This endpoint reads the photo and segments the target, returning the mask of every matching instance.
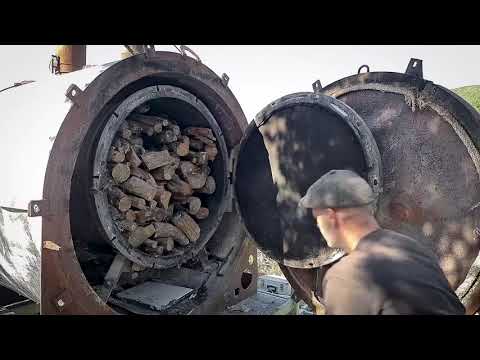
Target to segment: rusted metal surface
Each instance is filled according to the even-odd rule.
[[[54,139],[71,104],[65,102],[65,91],[73,78],[78,80],[79,76],[74,73],[60,77],[55,77],[46,81],[29,83],[2,93],[0,97],[1,118],[0,131],[4,136],[0,147],[5,155],[2,164],[2,173],[5,175],[0,178],[0,218],[0,254],[1,282],[36,302],[40,302],[40,262],[42,221],[41,217],[30,217],[37,214],[32,211],[36,204],[41,213],[48,213],[48,203],[30,201],[42,199],[43,183],[50,150]],[[90,70],[82,75],[84,79],[95,72]],[[31,203],[33,209],[28,209]]]
[[[52,241],[60,246],[60,251],[42,250],[42,314],[111,314],[115,312],[99,298],[86,279],[76,255],[76,250],[72,239],[70,215],[83,209],[71,209],[71,200],[72,178],[78,159],[88,155],[88,150],[94,141],[88,136],[98,131],[104,124],[109,115],[121,101],[139,89],[156,84],[177,86],[196,95],[205,105],[213,115],[221,129],[229,150],[239,142],[248,123],[238,103],[230,90],[223,85],[221,79],[207,67],[187,57],[167,52],[156,52],[146,57],[142,55],[133,56],[115,64],[96,78],[86,87],[76,105],[71,107],[55,139],[48,164],[43,195],[43,199],[48,199],[53,214],[43,218],[42,237],[44,241]],[[213,296],[202,309],[213,309],[218,302],[218,297]],[[236,241],[233,246],[235,254],[240,255],[239,248],[243,241]],[[216,294],[224,294],[215,292],[218,286],[209,290]],[[227,273],[231,273],[230,265],[225,267]],[[96,224],[92,224],[90,228],[95,228]]]
[[[411,59],[406,74],[392,73],[370,73],[367,65],[359,68],[359,74],[342,79],[322,89],[323,93],[343,101],[359,114],[371,130],[380,151],[383,170],[383,190],[378,201],[377,216],[382,226],[407,234],[432,247],[438,255],[441,266],[447,277],[465,306],[468,314],[474,314],[480,306],[480,257],[479,202],[480,192],[479,181],[480,115],[463,100],[446,89],[422,78],[423,72],[421,60]],[[301,269],[279,265],[300,298],[322,314],[323,308],[321,301],[321,274],[315,269]],[[365,67],[368,73],[360,73]]]
[[[226,209],[227,202],[225,198],[228,192],[228,151],[220,128],[217,124],[214,117],[202,102],[192,94],[177,87],[162,85],[145,87],[131,95],[116,108],[106,124],[98,141],[92,174],[93,178],[93,192],[96,208],[94,216],[99,213],[98,217],[106,234],[104,238],[91,237],[85,241],[100,242],[108,241],[124,256],[137,263],[150,268],[167,268],[179,265],[196,256],[209,240],[217,228]],[[211,175],[215,178],[216,186],[215,194],[204,204],[211,210],[208,218],[200,223],[201,236],[194,244],[183,249],[183,253],[166,257],[158,257],[147,254],[129,245],[128,241],[116,227],[110,215],[107,197],[103,189],[108,183],[110,175],[107,171],[108,156],[115,135],[121,125],[133,110],[147,101],[152,109],[158,108],[160,112],[176,120],[181,127],[198,126],[207,126],[212,129],[217,140],[217,144],[220,154],[213,164]]]
[[[479,209],[476,205],[480,203],[479,159],[478,150],[480,146],[480,115],[464,101],[447,89],[422,79],[421,69],[411,75],[396,73],[364,73],[339,80],[323,89],[324,93],[342,100],[356,111],[365,121],[371,130],[380,150],[383,166],[384,190],[379,199],[377,218],[382,226],[404,233],[433,247],[439,258],[440,264],[453,288],[460,288],[463,281],[469,281],[470,286],[463,288],[460,296],[469,313],[473,313],[479,305],[480,291],[476,285],[478,281],[478,271],[470,271],[480,249],[480,242],[474,231],[480,227]],[[413,67],[412,61],[408,69]]]
[[[256,116],[255,122],[250,124],[240,146],[235,176],[236,199],[247,230],[257,244],[267,255],[283,265],[299,268],[314,268],[322,265],[325,261],[341,251],[329,248],[321,237],[310,211],[298,207],[298,202],[311,184],[324,174],[333,169],[343,168],[355,170],[368,181],[376,193],[382,192],[382,168],[379,152],[372,135],[365,123],[353,110],[341,102],[323,95],[308,93],[300,93],[286,96],[272,103]]]

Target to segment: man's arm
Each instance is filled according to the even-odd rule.
[[[379,300],[374,291],[365,284],[357,281],[349,280],[334,276],[326,278],[323,285],[323,294],[326,311],[326,315],[377,315],[380,310]]]

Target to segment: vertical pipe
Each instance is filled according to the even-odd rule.
[[[62,74],[80,70],[86,65],[86,51],[87,45],[58,45],[56,49],[56,54],[60,59],[60,74]]]

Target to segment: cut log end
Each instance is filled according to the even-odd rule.
[[[190,241],[195,242],[199,239],[200,235],[200,228],[196,222],[185,212],[181,211],[174,215],[172,219],[172,223],[184,233]]]
[[[155,238],[171,238],[177,243],[182,246],[185,246],[189,244],[189,240],[187,236],[177,227],[169,223],[161,222],[154,223],[156,231]]]
[[[147,225],[149,226],[141,227],[137,227],[130,235],[128,241],[131,246],[135,248],[139,247],[141,245],[149,238],[155,234],[155,229],[154,225]]]
[[[214,193],[216,189],[216,184],[215,180],[212,176],[208,176],[206,180],[205,184],[199,191],[199,192],[210,195]]]
[[[148,170],[152,170],[160,167],[174,163],[175,160],[172,158],[167,150],[163,150],[165,151],[153,152],[146,152],[145,154],[141,155],[141,158]]]
[[[111,172],[112,177],[118,184],[123,183],[129,179],[130,175],[130,169],[128,165],[124,164],[118,164],[113,167],[112,174]]]
[[[142,161],[139,157],[136,152],[133,148],[130,148],[125,157],[128,162],[134,167],[138,167],[141,165]]]
[[[130,194],[135,195],[142,198],[147,201],[153,200],[157,192],[157,187],[146,182],[138,177],[132,176],[125,182],[122,185],[125,191],[129,192]]]

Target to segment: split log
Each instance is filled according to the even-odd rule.
[[[166,144],[171,143],[175,141],[177,141],[177,137],[172,130],[167,130],[169,129],[162,131],[161,133],[154,136],[153,138],[156,143],[161,145],[162,144]]]
[[[188,212],[192,215],[193,215],[197,214],[201,207],[201,200],[197,197],[189,197],[188,202]]]
[[[116,224],[118,228],[121,232],[130,232],[130,233],[135,231],[137,227],[137,225],[135,222],[127,220],[121,220],[123,221],[116,222]]]
[[[155,208],[151,209],[145,209],[137,212],[136,215],[136,222],[141,225],[145,225],[153,221],[160,222],[164,221],[167,215],[167,213],[165,209],[158,208]]]
[[[198,212],[194,215],[198,220],[202,220],[208,217],[209,215],[209,209],[204,207],[201,207]]]
[[[123,192],[118,188],[116,187],[110,187],[107,191],[110,202],[119,210],[124,213],[125,212],[130,209],[130,208],[132,204],[131,199]]]
[[[160,167],[163,166],[171,164],[175,161],[173,157],[171,157],[168,151],[164,150],[165,151],[153,152],[148,152],[142,155],[141,156],[143,162],[146,166],[148,170],[152,170]]]
[[[190,140],[189,137],[185,136],[180,136],[177,141],[170,144],[169,149],[175,154],[182,157],[188,155],[189,153]]]
[[[200,228],[196,222],[185,212],[181,211],[174,215],[172,219],[172,223],[178,228],[187,236],[190,241],[194,242],[198,240],[200,236]]]
[[[205,185],[198,191],[201,193],[208,194],[210,195],[214,193],[216,189],[216,184],[214,179],[212,176],[208,176],[206,180]]]
[[[146,209],[146,201],[142,198],[130,195],[129,197],[131,201],[131,207],[139,210],[143,210]]]
[[[154,186],[156,186],[156,182],[154,177],[148,172],[140,168],[136,167],[131,167],[131,176],[135,176],[145,181],[151,185]]]
[[[154,198],[154,200],[158,202],[162,205],[164,209],[167,209],[169,205],[170,200],[172,193],[169,191],[165,190],[164,186],[157,186],[157,192]]]
[[[136,168],[140,166],[142,162],[142,161],[138,156],[134,148],[130,148],[125,157],[128,162],[129,162],[131,166]]]
[[[161,167],[152,171],[151,173],[154,179],[160,181],[168,181],[172,179],[174,174],[180,163],[180,159],[178,157],[174,156],[171,158],[173,159],[173,163]]]
[[[168,165],[154,170],[151,173],[154,179],[160,181],[168,181],[172,179],[176,169],[177,168],[172,165]]]
[[[164,249],[165,250],[169,252],[173,250],[174,248],[174,242],[173,238],[169,237],[163,237],[155,239],[158,240],[158,244],[160,244]]]
[[[194,138],[200,141],[206,145],[214,145],[215,143],[214,141],[206,137],[199,135],[194,135]]]
[[[191,151],[186,155],[186,159],[190,160],[193,164],[198,165],[203,165],[207,164],[208,160],[208,156],[207,152],[195,152]]]
[[[154,224],[156,232],[155,234],[155,238],[166,238],[170,237],[177,243],[182,246],[185,246],[189,244],[189,241],[187,237],[180,229],[173,225],[168,223],[159,222]]]
[[[133,113],[135,114],[131,114],[129,118],[137,122],[142,123],[147,126],[148,126],[152,129],[154,133],[158,133],[162,132],[163,125],[161,121],[157,120],[159,119],[163,119],[155,116],[150,116],[141,114],[137,114]]]
[[[122,152],[112,149],[110,155],[110,161],[116,163],[121,163],[125,161],[125,154]]]
[[[218,150],[216,146],[214,145],[208,145],[206,146],[205,147],[205,152],[207,153],[207,157],[209,161],[214,161],[218,153]]]
[[[123,189],[129,193],[137,196],[149,201],[153,200],[157,192],[157,187],[152,185],[137,177],[133,176],[126,181],[122,185]]]
[[[129,179],[130,175],[130,169],[128,165],[120,163],[121,164],[116,164],[113,168],[111,174],[116,183],[123,183]]]
[[[188,135],[205,137],[211,140],[216,141],[216,139],[214,135],[212,130],[210,128],[194,127],[189,127],[184,129],[184,133]]]
[[[132,210],[131,209],[129,210],[125,213],[125,218],[126,220],[134,222],[136,219],[136,213]]]
[[[191,185],[187,182],[183,181],[179,176],[175,174],[172,179],[172,180],[167,183],[167,189],[173,193],[178,193],[184,195],[192,195],[193,193],[193,189]]]
[[[145,209],[136,212],[136,220],[137,224],[142,225],[146,225],[153,221],[154,221],[154,214],[152,210],[150,209]]]
[[[190,162],[182,161],[179,166],[180,172],[182,176],[193,189],[199,189],[203,187],[206,183],[207,177],[206,169],[194,165]],[[173,191],[181,193],[183,192],[177,191]],[[187,195],[186,193],[183,195]]]
[[[204,149],[205,145],[202,141],[199,140],[194,138],[190,138],[190,148],[194,150],[201,151]]]
[[[130,235],[128,239],[128,241],[132,247],[136,248],[140,246],[143,242],[155,234],[155,229],[154,225],[147,225],[149,226],[142,227],[140,226],[135,229]]]

